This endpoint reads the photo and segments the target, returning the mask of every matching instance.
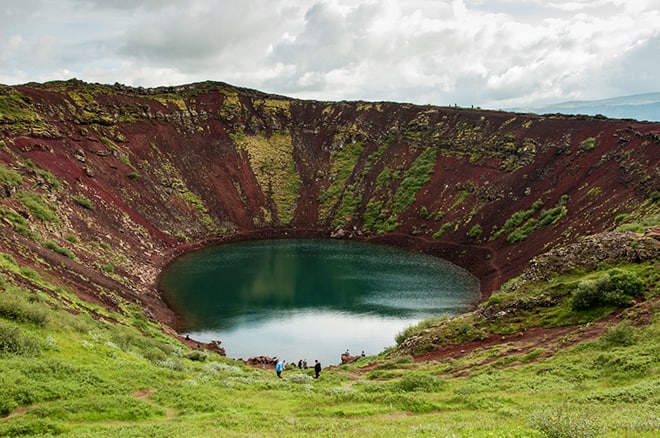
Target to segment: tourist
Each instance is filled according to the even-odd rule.
[[[285,365],[285,361],[281,360],[278,360],[275,370],[276,370],[277,377],[281,379],[282,377],[281,375]]]
[[[315,360],[315,364],[314,368],[315,374],[315,378],[318,378],[322,368],[320,362],[317,360]]]

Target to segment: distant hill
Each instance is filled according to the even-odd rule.
[[[518,112],[530,112],[540,114],[554,113],[571,114],[602,115],[611,118],[644,120],[651,121],[660,121],[660,92],[656,93],[649,93],[589,101],[571,101],[560,103],[541,106],[518,108],[512,110]]]

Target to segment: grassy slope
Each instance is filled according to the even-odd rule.
[[[114,314],[81,301],[40,277],[35,271],[20,267],[10,256],[3,256],[0,308],[0,436],[34,435],[99,436],[253,436],[266,434],[282,436],[625,436],[657,436],[660,424],[657,413],[660,402],[660,326],[657,313],[658,269],[651,264],[625,266],[647,281],[646,300],[626,309],[624,317],[636,325],[620,324],[599,338],[550,353],[541,347],[516,353],[504,342],[459,357],[420,362],[394,348],[378,357],[364,358],[354,364],[324,370],[319,380],[312,379],[310,370],[289,369],[279,381],[272,370],[253,369],[213,354],[189,349],[164,334],[134,307],[126,305],[122,314]],[[518,321],[517,331],[534,325],[534,321],[551,320],[550,326],[576,322],[563,301],[554,306],[534,308],[526,320]],[[525,297],[515,293],[516,301],[561,288],[557,284],[572,285],[595,273],[569,275],[525,287]],[[614,309],[584,312],[580,321],[601,319]],[[490,299],[500,305],[514,298],[504,290]],[[459,341],[464,329],[448,337]],[[499,330],[482,323],[479,329]]]

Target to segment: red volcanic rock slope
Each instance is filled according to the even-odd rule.
[[[468,269],[480,279],[484,296],[523,270],[532,257],[590,234],[612,229],[622,217],[642,211],[660,189],[658,164],[660,156],[660,124],[582,116],[538,115],[380,102],[325,102],[296,100],[213,82],[149,89],[94,84],[72,81],[0,87],[0,252],[72,289],[86,300],[115,307],[125,301],[140,303],[158,320],[171,324],[173,317],[161,300],[156,286],[159,270],[177,254],[216,242],[236,239],[304,236],[364,239],[419,250],[448,259]]]

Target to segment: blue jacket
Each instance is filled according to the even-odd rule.
[[[281,372],[283,369],[283,362],[281,361],[276,364],[276,370],[277,372]]]

